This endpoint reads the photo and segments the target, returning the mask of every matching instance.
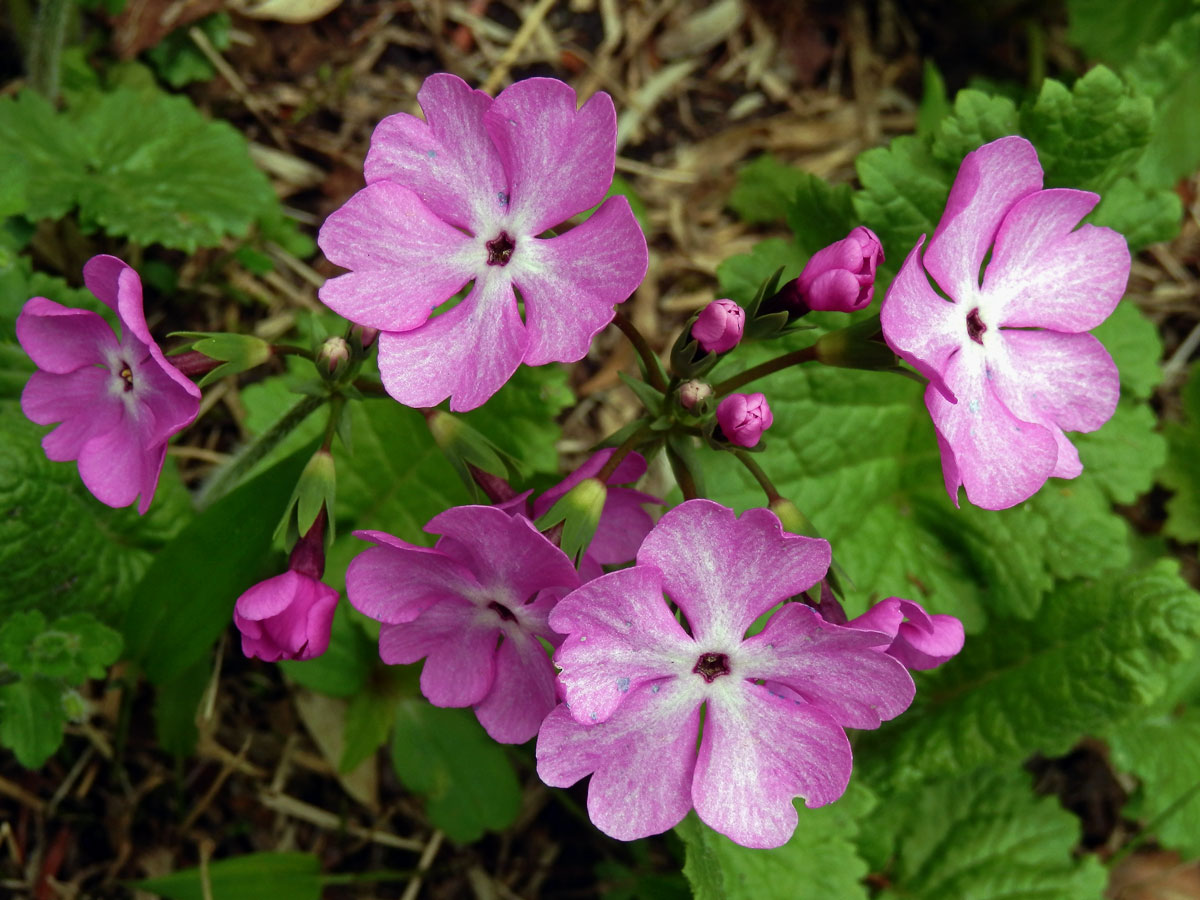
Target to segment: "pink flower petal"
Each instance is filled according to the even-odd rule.
[[[437,707],[467,707],[480,702],[492,688],[495,672],[495,654],[501,624],[498,616],[459,598],[448,598],[429,607],[414,620],[403,624],[382,626],[378,646],[382,660],[390,665],[407,664],[426,658],[420,679],[422,694]]]
[[[325,220],[317,241],[331,262],[353,271],[327,281],[319,290],[320,301],[354,323],[387,331],[407,332],[426,323],[431,311],[457,293],[486,262],[486,249],[479,243],[437,217],[414,192],[387,180],[368,184]]]
[[[91,258],[84,266],[83,275],[85,286],[99,300],[115,312],[119,311],[119,297],[121,290],[120,280],[124,272],[132,268],[115,256],[107,255],[98,255]]]
[[[661,573],[651,566],[640,565],[598,577],[562,599],[549,616],[552,629],[568,636],[555,655],[561,689],[576,719],[585,724],[607,720],[627,698],[644,684],[672,675],[700,679],[690,674],[701,651],[673,617],[662,596]]]
[[[38,371],[33,373],[22,392],[21,407],[25,416],[34,422],[43,425],[61,422],[60,426],[43,438],[42,445],[48,458],[55,461],[76,460],[85,442],[114,430],[123,418],[124,407],[120,400],[109,393],[109,384],[113,374],[106,369],[89,365],[66,374],[54,374]]]
[[[238,616],[246,620],[259,621],[281,614],[293,601],[307,579],[298,573],[291,570],[257,583],[243,593],[236,602],[235,611]]]
[[[199,410],[199,394],[186,390],[180,386],[177,376],[187,378],[169,365],[161,365],[149,354],[141,363],[135,365],[133,373],[134,395],[139,406],[134,415],[144,444],[149,445],[164,443],[171,437],[195,421]],[[195,386],[189,379],[188,383],[195,390]]]
[[[1021,199],[1007,215],[999,231],[982,289],[984,303],[991,319],[1006,327],[1038,326],[1064,332],[1084,332],[1096,327],[1110,315],[1124,292],[1130,269],[1130,254],[1123,236],[1110,229],[1087,225],[1074,230],[1082,218],[1089,213],[1099,200],[1097,195],[1084,191],[1058,189],[1041,191]]]
[[[482,405],[512,376],[524,356],[528,340],[509,277],[498,266],[477,280],[469,295],[458,305],[409,332],[384,332],[380,335],[378,363],[384,385],[390,395],[404,405],[419,408],[436,406],[449,396],[451,411],[466,411]]]
[[[663,587],[687,618],[697,644],[736,644],[756,618],[780,601],[813,586],[825,575],[831,559],[828,542],[784,533],[777,517],[767,509],[750,509],[739,519],[733,511],[706,499],[689,500],[666,513],[645,540],[637,556],[637,564],[655,566],[664,572]]]
[[[119,424],[106,433],[91,439],[81,448],[78,463],[80,475],[86,487],[99,500],[109,506],[118,508],[130,505],[145,488],[152,472],[155,483],[161,463],[159,448],[147,449],[143,447],[135,430]],[[148,505],[150,497],[143,496],[143,505]]]
[[[925,401],[936,428],[953,454],[953,465],[972,504],[987,509],[1007,508],[1025,500],[1038,490],[1055,469],[1058,453],[1056,439],[1047,428],[1017,419],[1001,401],[987,373],[987,363],[979,346],[971,343],[948,361],[944,375],[947,383],[959,401],[952,405],[931,385],[926,389]],[[957,483],[950,492],[953,499],[957,493]]]
[[[110,354],[117,351],[119,344],[111,328],[103,318],[94,312],[66,307],[46,298],[35,297],[25,303],[16,321],[16,333],[19,343],[38,368],[48,373],[65,374],[86,366],[103,366],[108,364]]]
[[[644,508],[644,504],[663,505],[663,501],[643,492],[613,486],[608,491],[602,513],[593,539],[588,548],[588,554],[601,564],[618,565],[632,561],[646,536],[653,527],[653,519]]]
[[[615,162],[616,114],[611,98],[603,91],[595,94],[577,110],[575,92],[565,82],[549,78],[530,78],[516,82],[500,93],[484,115],[484,124],[495,145],[509,179],[509,212],[523,234],[536,235],[601,202],[611,184]]]
[[[1042,189],[1042,171],[1034,147],[1024,138],[1013,136],[993,141],[966,155],[954,181],[944,212],[924,257],[925,268],[942,289],[960,303],[974,305],[979,293],[981,266],[1004,217],[1019,199]]]
[[[588,220],[560,236],[549,240],[530,239],[522,243],[521,256],[513,255],[512,279],[524,298],[529,340],[523,362],[534,367],[553,361],[574,362],[586,356],[594,336],[612,321],[615,306],[625,301],[639,285],[647,272],[648,254],[644,236],[625,197],[612,197]]]
[[[474,575],[458,562],[435,550],[407,544],[389,535],[372,532],[355,532],[358,537],[382,542],[380,546],[369,548],[355,557],[348,567],[346,578],[347,596],[352,606],[363,614],[386,624],[397,624],[410,622],[431,605],[442,600],[480,592],[480,587]]]
[[[556,705],[555,671],[547,652],[537,640],[526,635],[514,636],[511,630],[507,631],[495,655],[495,676],[492,689],[474,709],[479,722],[493,739],[501,743],[521,744],[535,737],[543,721]]]
[[[791,688],[841,726],[860,728],[877,728],[881,722],[895,717],[908,708],[915,694],[915,687],[911,677],[902,665],[877,650],[886,650],[896,632],[884,633],[825,622],[813,608],[799,603],[789,603],[774,615],[761,633],[745,641],[737,653],[737,667],[759,678],[779,682]]]
[[[764,686],[744,682],[730,682],[730,689],[709,698],[692,793],[698,815],[706,824],[746,847],[775,848],[789,841],[799,819],[792,798],[802,796],[809,808],[835,802],[845,791],[851,772],[851,749],[844,731],[818,709],[771,694]]]
[[[1051,474],[1055,477],[1074,478],[1083,470],[1076,450],[1062,430],[1089,432],[1099,429],[1115,412],[1120,391],[1118,370],[1104,346],[1090,334],[1065,334],[1054,331],[1001,331],[1002,339],[989,345],[988,355],[991,384],[1000,400],[1018,419],[1043,425],[1054,435],[1058,448],[1058,460]]]
[[[473,89],[454,74],[440,73],[427,77],[417,95],[426,121],[401,112],[382,120],[373,133],[365,165],[365,178],[369,185],[385,179],[412,190],[434,214],[451,225],[469,229],[475,236],[492,229],[500,215],[507,211],[508,184],[499,155],[484,128],[484,115],[494,102],[487,94]]]
[[[234,610],[234,621],[242,635],[243,654],[272,662],[281,659],[311,659],[324,653],[328,646],[333,615],[339,596],[337,591],[315,579],[291,570],[253,586],[239,597]]]
[[[167,444],[165,441],[146,451],[142,468],[142,479],[138,509],[139,515],[145,515],[152,502],[166,457]]]
[[[695,764],[700,702],[699,696],[673,680],[644,686],[632,694],[612,718],[596,725],[580,725],[562,704],[543,721],[536,748],[538,775],[552,787],[568,787],[592,772],[587,803],[589,817],[601,831],[619,840],[634,840],[665,831],[680,822],[692,806],[691,789]]]
[[[964,646],[965,636],[961,621],[952,616],[942,614],[928,615],[918,606],[910,601],[901,600],[902,608],[910,620],[900,626],[897,638],[887,652],[909,669],[922,670],[936,668],[960,652]],[[917,615],[914,606],[920,611],[921,615]]]
[[[931,286],[921,263],[922,238],[910,253],[889,288],[881,307],[880,319],[884,337],[889,347],[913,366],[951,402],[956,399],[941,377],[948,361],[969,339],[966,331],[964,309],[940,296]]]

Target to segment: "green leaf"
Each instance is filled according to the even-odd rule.
[[[105,677],[108,666],[116,661],[122,649],[122,637],[87,613],[76,613],[60,617],[49,625],[40,611],[30,610],[15,614],[0,626],[0,660],[25,677],[41,676],[60,680],[68,686],[77,686],[87,679]]]
[[[812,176],[794,167],[779,161],[770,154],[763,154],[740,168],[737,174],[737,180],[729,198],[729,205],[742,220],[751,223],[777,222],[785,218],[796,194]]]
[[[1126,807],[1126,815],[1153,824],[1153,832],[1164,846],[1180,851],[1186,859],[1200,858],[1200,710],[1191,708],[1178,715],[1159,715],[1147,720],[1132,722],[1115,729],[1108,736],[1114,768],[1137,776],[1141,784],[1130,805]]]
[[[984,144],[1019,131],[1016,105],[1007,97],[991,95],[977,90],[967,89],[958,92],[954,101],[952,114],[943,119],[932,142],[932,155],[952,177],[965,155]]]
[[[1130,61],[1142,46],[1159,40],[1175,20],[1183,17],[1195,8],[1194,0],[1157,0],[1153,3],[1146,3],[1141,0],[1068,0],[1069,26],[1067,36],[1070,42],[1084,51],[1089,57],[1114,65],[1119,65]]]
[[[344,736],[344,749],[338,765],[339,771],[344,774],[352,771],[386,742],[392,729],[396,711],[396,699],[389,692],[361,691],[351,698],[347,709]]]
[[[869,793],[852,783],[847,795],[832,805],[812,810],[798,805],[799,825],[785,846],[769,850],[744,848],[703,824],[693,811],[674,829],[688,849],[684,872],[698,900],[868,900],[868,893],[862,882],[869,869],[860,857],[854,842],[860,823],[874,802]]]
[[[274,525],[312,451],[304,449],[215,502],[155,556],[154,561],[136,588],[123,625],[129,656],[143,665],[148,678],[156,684],[168,683],[203,656],[229,622],[237,597],[261,578],[273,574],[270,555]]]
[[[1173,239],[1179,233],[1183,216],[1182,201],[1172,189],[1148,187],[1128,178],[1121,178],[1105,189],[1100,203],[1089,218],[1093,224],[1109,227],[1121,233],[1134,252],[1150,244]]]
[[[1072,854],[1079,839],[1079,821],[1060,806],[1056,798],[1034,796],[1027,775],[1014,766],[955,779],[949,779],[889,798],[872,818],[864,845],[886,888],[878,896],[883,900],[945,900],[956,897],[974,900],[1094,900],[1103,894],[1108,874],[1094,855],[1077,861]]]
[[[800,173],[801,177],[786,211],[787,222],[800,248],[808,257],[826,246],[844,238],[859,222],[855,214],[850,185],[831,185],[820,177],[806,173]]]
[[[904,136],[893,140],[889,146],[870,149],[859,155],[854,163],[863,188],[854,195],[854,206],[860,220],[874,230],[883,244],[889,267],[895,271],[923,234],[932,234],[943,212],[952,178],[934,158],[925,142],[916,137]]]
[[[1184,417],[1182,422],[1167,421],[1162,429],[1169,446],[1167,462],[1160,474],[1160,480],[1168,488],[1174,491],[1174,496],[1166,503],[1167,517],[1163,530],[1167,535],[1184,542],[1200,541],[1200,362],[1193,366],[1181,395]]]
[[[805,257],[796,245],[780,238],[769,238],[756,243],[751,253],[732,256],[726,259],[717,266],[717,276],[721,294],[745,307],[755,296],[765,279],[771,276],[774,271],[780,268],[784,269],[779,283],[783,284],[798,276],[804,264]]]
[[[923,65],[923,89],[917,117],[917,135],[923,138],[930,137],[936,133],[942,120],[951,114],[951,105],[949,101],[943,76],[932,59],[925,59]]]
[[[206,873],[199,867],[133,883],[137,888],[170,900],[259,900],[268,897],[277,897],[289,900],[321,900],[323,884],[319,861],[314,854],[296,852],[254,853],[208,863]],[[205,890],[205,873],[209,889]]]
[[[374,642],[369,639],[350,612],[347,604],[341,602],[335,610],[328,649],[321,656],[305,661],[281,661],[279,665],[287,676],[304,687],[335,697],[350,698],[364,691],[373,665],[378,657]]]
[[[183,759],[193,754],[198,740],[198,730],[196,722],[199,707],[212,675],[212,659],[207,655],[203,655],[173,678],[155,686],[154,713],[157,739],[162,749],[170,753],[178,759]]]
[[[428,818],[453,840],[463,843],[475,841],[487,830],[501,830],[514,821],[520,808],[520,787],[503,749],[487,736],[469,709],[445,709],[432,706],[422,698],[404,699],[398,704],[391,748],[394,768],[406,788],[426,796]]]
[[[520,366],[513,378],[482,407],[461,415],[467,422],[504,451],[533,471],[553,473],[557,471],[558,457],[556,445],[561,437],[561,427],[556,421],[559,414],[575,403],[564,366],[554,364],[538,367]]]
[[[27,89],[12,97],[0,98],[0,171],[5,171],[5,180],[15,185],[23,185],[23,198],[14,206],[9,197],[7,214],[22,213],[33,219],[61,217],[77,203],[74,177],[83,172],[87,155],[86,141],[50,103],[35,92]]]
[[[872,786],[960,775],[984,766],[1016,765],[1035,750],[1052,756],[1065,753],[1081,735],[1098,732],[1151,706],[1172,686],[1170,664],[1192,654],[1200,629],[1200,597],[1181,580],[1172,562],[1162,561],[1145,572],[1108,575],[1102,579],[1073,582],[1056,590],[1043,606],[1036,623],[996,618],[983,635],[969,638],[963,653],[926,678],[918,693],[918,706],[877,732],[862,735],[855,752],[858,770]]]
[[[1123,300],[1117,306],[1109,318],[1092,332],[1105,346],[1118,367],[1123,394],[1139,399],[1147,399],[1162,379],[1161,365],[1162,345],[1156,325],[1140,313],[1137,306],[1130,300]]]
[[[1152,487],[1155,475],[1167,459],[1167,442],[1163,436],[1155,432],[1157,419],[1150,405],[1123,400],[1119,404],[1113,417],[1096,433],[1076,436],[1075,440],[1087,477],[1100,485],[1114,503],[1130,504]]]
[[[189,35],[191,27],[199,28],[216,50],[225,51],[230,45],[232,22],[228,13],[221,12],[210,15],[190,25],[177,28],[146,52],[146,57],[162,79],[176,89],[196,81],[204,81],[215,77],[215,71],[204,54]]]
[[[1036,100],[1022,107],[1020,116],[1021,130],[1036,146],[1041,163],[1046,172],[1045,186],[1103,190],[1119,177],[1130,174],[1133,165],[1150,139],[1154,117],[1153,104],[1148,98],[1132,96],[1129,88],[1116,73],[1103,66],[1096,66],[1075,82],[1072,89],[1053,79],[1046,79]]]
[[[63,728],[67,720],[62,703],[62,687],[58,681],[39,677],[30,677],[0,687],[0,744],[11,749],[21,764],[27,768],[38,768],[56,751],[62,742]]]

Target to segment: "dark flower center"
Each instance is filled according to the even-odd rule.
[[[692,671],[702,676],[707,683],[712,683],[717,677],[730,674],[730,669],[727,655],[723,653],[707,652],[700,655],[696,664]]]
[[[498,237],[486,243],[488,254],[487,264],[491,266],[497,265],[504,266],[508,263],[515,248],[514,240],[503,230]]]
[[[516,621],[516,616],[506,607],[498,602],[494,601],[489,604],[488,608],[498,614],[503,621]]]
[[[966,318],[967,331],[970,339],[982,345],[982,334],[987,331],[987,327],[982,321],[979,314],[979,308],[977,307],[969,312]]]
[[[119,371],[119,375],[124,381],[124,391],[128,392],[133,390],[133,375],[131,367],[127,362],[121,360],[121,367]]]

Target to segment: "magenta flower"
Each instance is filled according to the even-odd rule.
[[[39,296],[26,301],[15,326],[19,343],[40,370],[32,374],[21,395],[22,412],[37,424],[62,423],[43,438],[42,445],[48,458],[55,461],[76,460],[84,484],[98,500],[112,507],[128,506],[141,496],[137,511],[143,515],[151,504],[165,458],[168,439],[195,421],[199,408],[200,389],[167,361],[148,329],[143,311],[141,283],[135,270],[113,256],[95,256],[84,266],[85,286],[117,315],[122,329],[119,339],[105,320],[95,312],[69,308]]]
[[[492,738],[503,743],[522,743],[532,738],[557,701],[553,666],[539,638],[556,645],[560,639],[547,625],[547,616],[561,595],[579,585],[579,577],[567,556],[538,532],[529,520],[493,507],[469,506],[450,509],[429,521],[425,530],[441,536],[433,549],[415,546],[381,532],[357,531],[357,536],[377,543],[354,558],[347,573],[347,595],[354,608],[383,624],[379,637],[380,657],[388,664],[408,664],[426,658],[420,680],[422,694],[435,705],[443,707],[474,707],[478,720]]]
[[[852,229],[847,237],[820,250],[811,257],[794,284],[795,298],[812,310],[825,311],[853,312],[868,306],[872,299],[877,266],[885,260],[882,246],[875,233],[862,225]]]
[[[893,636],[891,644],[886,647],[877,648],[898,660],[909,669],[920,670],[936,668],[960,652],[964,643],[964,631],[961,621],[952,616],[943,614],[929,615],[919,603],[896,597],[890,597],[874,605],[865,613],[848,623],[849,627],[860,628]]]
[[[890,635],[825,623],[813,608],[796,602],[783,605],[759,634],[746,639],[747,628],[773,606],[812,586],[825,575],[831,555],[826,541],[783,533],[778,519],[766,509],[751,509],[741,517],[709,500],[691,500],[666,513],[643,542],[634,567],[604,575],[566,596],[550,615],[551,628],[568,635],[556,655],[565,702],[545,719],[537,745],[538,774],[550,786],[566,787],[591,773],[587,807],[593,823],[610,836],[629,841],[672,828],[693,806],[705,823],[747,847],[775,847],[787,842],[798,820],[792,798],[802,795],[810,808],[835,801],[844,791],[851,771],[851,750],[843,727],[874,728],[906,709],[915,693],[912,679],[902,664],[875,649],[890,644]],[[760,680],[783,684],[799,698],[787,699],[769,691]],[[691,628],[689,634],[675,618],[664,594],[677,606]],[[697,749],[702,707],[705,722]]]
[[[722,353],[733,349],[740,341],[744,332],[745,313],[737,303],[728,299],[719,299],[708,304],[692,325],[691,334],[699,343],[702,349],[710,353]]]
[[[378,367],[390,395],[411,407],[430,407],[449,397],[454,411],[479,407],[509,379],[518,366],[577,361],[587,353],[592,337],[610,322],[615,304],[625,301],[644,277],[648,262],[646,242],[625,197],[610,197],[588,220],[553,238],[545,233],[604,199],[615,168],[616,115],[609,95],[598,92],[577,110],[574,90],[560,81],[540,77],[517,82],[493,100],[451,74],[429,76],[417,94],[426,120],[402,113],[384,119],[374,132],[365,167],[367,186],[325,221],[318,240],[328,259],[352,271],[327,282],[320,290],[321,301],[351,321],[380,330]],[[467,298],[430,320],[431,312],[472,282]],[[513,289],[521,291],[523,316]]]
[[[334,614],[339,597],[338,591],[326,585],[317,577],[291,570],[256,584],[238,598],[234,612],[234,622],[241,634],[242,649],[245,656],[272,662],[282,659],[307,660],[322,655],[328,647]]]
[[[735,393],[727,396],[719,402],[716,413],[717,421],[721,431],[730,442],[736,445],[747,448],[756,446],[761,436],[773,423],[773,416],[763,393],[745,394]]]
[[[923,237],[904,262],[883,303],[881,321],[887,345],[929,379],[924,399],[937,430],[946,487],[957,506],[958,487],[964,485],[969,502],[987,509],[1008,508],[1030,497],[1051,477],[1074,478],[1083,470],[1077,452],[1063,431],[1095,431],[1113,415],[1119,394],[1118,372],[1104,346],[1087,332],[1107,319],[1122,295],[1130,269],[1130,254],[1121,235],[1107,228],[1078,224],[1100,199],[1094,193],[1063,189],[1042,190],[1042,171],[1033,146],[1021,137],[1005,137],[967,154],[954,181],[943,217],[923,254]],[[930,283],[930,277],[950,300],[946,301]]]

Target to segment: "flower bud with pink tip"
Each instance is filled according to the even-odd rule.
[[[737,303],[728,299],[719,299],[708,304],[692,325],[691,336],[698,341],[702,349],[710,353],[724,353],[734,348],[742,338],[745,322],[745,313]]]
[[[796,299],[810,310],[823,311],[853,312],[868,306],[872,300],[876,269],[885,259],[879,238],[868,228],[860,226],[853,229],[847,237],[820,250],[812,256],[795,282]]]
[[[720,431],[729,442],[741,447],[750,448],[758,444],[761,434],[773,424],[773,417],[765,396],[761,393],[747,394],[734,393],[721,400],[717,408],[716,416]]]

